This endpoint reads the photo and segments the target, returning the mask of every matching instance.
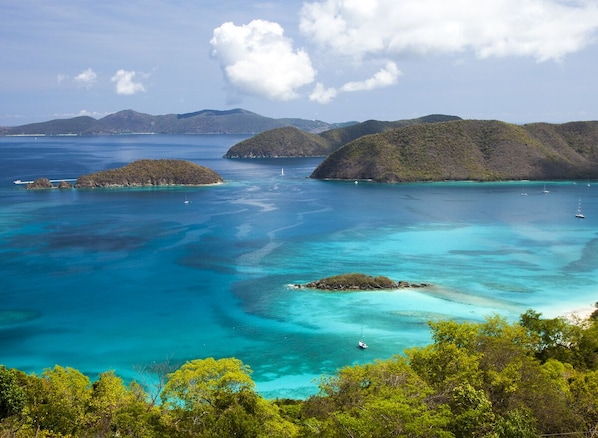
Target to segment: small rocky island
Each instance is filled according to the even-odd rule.
[[[120,168],[103,171],[79,177],[75,184],[75,188],[96,188],[160,186],[181,185],[206,185],[222,183],[224,181],[219,174],[210,169],[185,160],[165,159],[152,160],[148,159],[142,159]]]
[[[399,289],[417,287],[428,287],[432,285],[425,283],[411,283],[404,281],[396,281],[384,276],[371,276],[360,273],[348,273],[324,278],[303,285],[297,284],[293,287],[300,288],[304,288],[333,291],[365,291],[378,290]]]
[[[60,189],[69,189],[74,187],[70,182],[66,181],[60,181],[56,186],[47,178],[42,177],[34,180],[34,181],[26,183],[25,187],[29,190],[47,189],[51,189],[56,187]]]

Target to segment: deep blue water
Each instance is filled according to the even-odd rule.
[[[513,319],[531,307],[547,316],[564,315],[568,310],[591,305],[598,300],[598,182],[578,181],[546,182],[547,194],[542,194],[544,182],[387,184],[318,181],[307,178],[322,159],[226,160],[221,156],[243,136],[151,136],[138,135],[111,137],[0,137],[0,363],[35,373],[57,364],[76,368],[92,377],[111,368],[126,379],[144,380],[138,370],[166,360],[175,365],[194,358],[236,356],[253,369],[259,391],[267,397],[303,397],[318,390],[313,379],[346,365],[390,357],[409,347],[428,344],[430,337],[426,321],[444,318],[479,321],[494,313]],[[14,179],[68,178],[129,163],[138,158],[182,158],[212,168],[227,180],[224,185],[196,188],[28,191],[12,183]],[[290,285],[344,272],[358,272],[435,285],[432,289],[335,294],[293,289]],[[361,334],[371,347],[363,352],[355,347]],[[580,198],[586,220],[574,218]]]

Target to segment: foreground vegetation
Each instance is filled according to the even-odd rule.
[[[267,437],[532,437],[551,435],[598,436],[598,310],[588,321],[572,323],[562,318],[546,319],[534,311],[528,311],[514,324],[498,316],[490,317],[483,323],[430,322],[433,344],[408,350],[403,355],[369,364],[350,366],[320,380],[320,393],[306,400],[264,400],[256,391],[249,367],[234,358],[193,360],[168,373],[165,366],[156,387],[145,388],[135,382],[127,386],[114,372],[106,371],[94,382],[75,369],[56,366],[37,375],[0,366],[0,436],[6,437]]]

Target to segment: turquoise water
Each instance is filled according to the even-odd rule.
[[[74,367],[94,377],[110,368],[127,379],[147,380],[139,371],[165,361],[175,365],[194,358],[236,356],[250,366],[259,391],[267,397],[304,397],[318,390],[314,380],[343,366],[391,357],[404,349],[430,342],[427,320],[448,319],[479,321],[495,312],[513,319],[530,307],[553,317],[598,301],[598,183],[583,181],[546,182],[547,194],[542,194],[544,182],[387,184],[318,181],[307,178],[321,159],[227,160],[220,157],[243,136],[142,136],[110,137],[0,138],[0,363],[32,373],[57,364]],[[28,191],[11,183],[14,179],[67,178],[128,163],[138,158],[184,158],[218,171],[227,181],[223,185],[199,188]],[[295,289],[290,285],[344,272],[357,272],[435,285],[430,289],[334,294]],[[362,352],[355,346],[361,334],[371,348]],[[580,198],[586,219],[574,218]]]

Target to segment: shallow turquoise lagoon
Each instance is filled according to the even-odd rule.
[[[580,307],[591,307],[598,299],[598,182],[578,181],[545,182],[549,194],[543,194],[544,182],[387,184],[318,181],[307,178],[321,159],[227,160],[221,156],[243,136],[145,136],[0,138],[0,363],[34,373],[57,364],[74,367],[91,376],[112,368],[124,378],[148,381],[152,364],[167,362],[175,366],[193,358],[237,356],[250,366],[259,391],[267,397],[304,397],[317,391],[317,378],[346,365],[386,358],[430,341],[427,320],[481,321],[488,315],[499,314],[514,320],[529,307],[554,317]],[[212,168],[227,180],[223,185],[199,188],[27,191],[11,182],[16,179],[65,178],[122,165],[139,158],[182,158]],[[433,283],[432,288],[338,294],[296,289],[292,285],[344,272],[362,272],[417,283]],[[362,352],[355,344],[362,335],[371,348]],[[580,199],[586,220],[574,218]]]

